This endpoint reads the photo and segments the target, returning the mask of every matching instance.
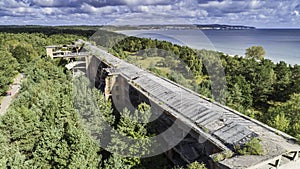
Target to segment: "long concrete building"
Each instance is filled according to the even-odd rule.
[[[146,102],[150,103],[154,110],[159,110],[164,112],[157,124],[157,129],[162,132],[166,130],[175,123],[174,121],[179,120],[183,126],[177,126],[175,133],[185,133],[187,128],[191,129],[183,139],[166,153],[167,157],[176,164],[187,164],[196,161],[205,162],[208,168],[233,169],[245,169],[294,168],[300,165],[299,154],[300,146],[295,143],[295,138],[255,120],[227,107],[212,101],[198,94],[167,79],[155,75],[134,65],[128,63],[87,42],[85,48],[89,54],[85,59],[86,74],[95,85],[104,92],[106,97],[111,99],[120,106],[126,107],[131,104],[134,105],[140,102]],[[262,141],[260,143],[264,151],[264,155],[235,155],[233,147],[236,145],[243,145],[253,138],[258,138]],[[216,157],[222,155],[227,157],[227,158],[216,161]],[[166,145],[167,144],[170,138],[165,138]],[[229,155],[232,151],[233,156]]]

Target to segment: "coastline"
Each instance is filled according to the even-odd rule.
[[[174,44],[187,46],[191,48],[200,50],[202,49],[211,50],[224,53],[226,55],[233,56],[237,55],[244,58],[245,50],[252,46],[263,46],[266,51],[266,55],[265,58],[270,60],[275,63],[280,63],[278,62],[283,61],[291,65],[300,65],[300,56],[297,54],[300,53],[300,40],[299,42],[300,34],[300,29],[269,29],[259,28],[252,30],[130,30],[114,31],[114,32],[123,34],[129,36],[134,36],[155,39],[168,41]],[[181,44],[177,42],[186,42]]]

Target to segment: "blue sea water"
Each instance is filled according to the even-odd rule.
[[[284,61],[292,65],[296,64],[300,64],[300,29],[257,29],[253,30],[136,30],[118,31],[121,33],[128,35],[136,36],[169,41],[181,45],[186,45],[193,48],[198,49],[207,49],[219,51],[223,52],[230,55],[237,55],[244,56],[245,51],[248,47],[256,45],[263,46],[266,51],[266,58],[270,59],[275,62]]]

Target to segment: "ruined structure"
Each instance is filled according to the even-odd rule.
[[[84,44],[83,41],[77,41],[79,42],[74,42],[74,44],[70,45],[58,45],[46,46],[46,52],[48,57],[55,58],[60,58],[64,57],[64,58],[68,57],[71,58],[72,56],[79,55],[83,55],[83,53],[79,53],[79,51],[83,48]]]
[[[86,69],[86,74],[95,85],[97,87],[104,92],[107,99],[111,98],[116,105],[125,107],[130,105],[134,106],[140,102],[144,102],[151,103],[152,109],[164,112],[157,122],[157,131],[163,132],[173,125],[176,118],[182,122],[182,126],[176,126],[176,131],[169,131],[175,134],[186,134],[185,138],[173,148],[166,153],[167,157],[176,164],[184,164],[196,161],[205,162],[208,168],[225,169],[246,169],[292,168],[300,164],[299,156],[300,146],[296,144],[294,138],[282,132],[268,126],[256,120],[250,118],[236,111],[212,101],[196,93],[162,77],[158,77],[147,71],[126,62],[86,42],[85,50],[89,51],[90,55],[85,57]],[[242,145],[255,137],[259,138],[265,153],[259,156],[249,155],[229,155],[233,150],[234,145],[240,144]],[[217,161],[215,157],[221,154],[228,157]],[[73,54],[67,53],[66,58]],[[165,138],[167,144],[170,138]],[[186,128],[192,129],[186,132]]]
[[[74,67],[76,67],[76,70],[80,70],[85,72],[85,70],[87,70],[88,63],[85,62],[89,59],[86,59],[91,55],[87,52],[78,52],[81,51],[83,49],[84,43],[83,41],[78,41],[71,45],[58,45],[46,46],[46,51],[47,57],[49,57],[53,59],[56,58],[60,58],[69,59],[70,63],[65,67],[69,70],[73,70],[74,73]]]

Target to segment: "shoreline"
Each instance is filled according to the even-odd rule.
[[[266,51],[265,59],[269,59],[276,64],[282,61],[292,66],[296,65],[300,65],[300,57],[297,57],[297,53],[300,53],[299,48],[296,48],[298,44],[294,37],[289,34],[288,29],[273,29],[271,30],[280,31],[279,33],[289,35],[294,38],[290,42],[286,40],[287,42],[276,38],[272,40],[272,33],[269,33],[271,37],[269,41],[260,42],[256,39],[262,38],[257,36],[251,36],[251,32],[262,31],[264,32],[271,29],[266,29],[258,28],[254,30],[250,30],[247,35],[242,34],[238,33],[237,37],[233,37],[236,31],[234,30],[199,30],[202,32],[208,31],[208,34],[200,33],[192,37],[194,30],[180,30],[131,30],[113,31],[113,32],[126,35],[127,36],[133,36],[160,40],[163,41],[167,41],[173,44],[183,45],[175,42],[189,42],[184,44],[184,46],[187,46],[193,49],[202,50],[210,50],[223,53],[230,56],[235,57],[233,56],[245,57],[244,53],[246,49],[252,46],[263,46]],[[222,35],[223,31],[225,33],[224,37],[216,37],[219,35],[214,35],[213,32],[217,32]],[[300,37],[300,29],[293,29],[299,33],[299,39]],[[245,37],[245,40],[239,38],[239,36]],[[226,32],[227,33],[232,36],[227,36]],[[207,41],[209,43],[204,43],[203,41]],[[291,46],[290,43],[293,43],[294,46]],[[177,31],[180,32],[176,36]],[[213,38],[209,38],[209,36],[213,36]],[[250,40],[246,41],[248,37]],[[254,41],[256,42],[251,42],[251,39]],[[201,46],[202,48],[196,47]],[[188,34],[184,33],[188,32]]]

